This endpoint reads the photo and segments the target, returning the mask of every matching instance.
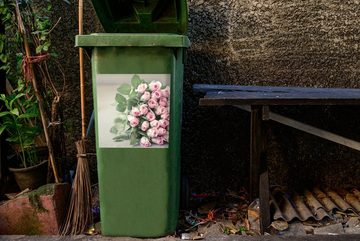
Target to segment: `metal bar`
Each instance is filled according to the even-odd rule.
[[[322,138],[331,141],[348,147],[356,150],[360,151],[360,142],[355,141],[330,132],[325,130],[320,129],[303,123],[284,116],[271,112],[269,112],[269,119],[280,123],[294,128],[305,132]]]

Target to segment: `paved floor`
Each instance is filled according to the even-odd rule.
[[[205,241],[263,241],[282,241],[286,240],[293,241],[360,241],[360,235],[344,235],[332,236],[331,235],[325,236],[319,235],[297,236],[289,236],[285,237],[277,236],[259,236],[255,237],[234,235],[235,236],[228,236],[223,235],[219,236],[213,236],[202,239]],[[113,237],[91,236],[81,236],[83,235],[75,236],[31,236],[14,235],[10,236],[0,236],[0,240],[19,241],[141,241],[145,240],[158,241],[176,241],[181,240],[171,237],[167,237],[156,239],[140,239],[124,237]]]

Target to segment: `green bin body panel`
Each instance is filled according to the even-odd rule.
[[[76,36],[76,45],[80,47],[92,47],[92,70],[97,157],[102,235],[112,236],[157,237],[166,235],[174,231],[177,224],[179,199],[180,146],[184,49],[190,44],[186,36],[171,34],[93,34],[93,35]],[[119,144],[111,142],[111,120],[117,117],[110,113],[114,113],[112,108],[116,109],[115,92],[121,81],[129,79],[135,75],[149,79],[160,77],[167,79],[170,90],[170,120],[168,145],[158,146],[154,145],[148,148],[137,145],[133,146],[111,146]],[[114,105],[109,104],[113,98]],[[111,90],[108,94],[107,89]]]
[[[115,33],[170,33],[185,34],[187,30],[187,25],[188,13],[186,1],[180,0],[92,0],[92,2],[98,17],[106,32]]]

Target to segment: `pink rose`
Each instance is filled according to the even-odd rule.
[[[149,111],[146,116],[146,119],[151,122],[151,121],[155,120],[155,114],[151,111]]]
[[[149,111],[148,106],[147,104],[143,104],[139,106],[139,109],[141,113],[141,115],[146,115],[148,112]]]
[[[167,133],[166,129],[160,127],[159,129],[158,127],[158,136],[163,136],[167,134]]]
[[[139,108],[136,107],[132,107],[132,109],[130,113],[132,115],[136,117],[137,117],[141,115],[141,113],[139,109]]]
[[[159,126],[159,122],[156,120],[154,120],[150,122],[150,126],[153,127],[158,128]]]
[[[153,138],[158,136],[158,132],[156,128],[151,128],[147,130],[147,133],[148,137]]]
[[[152,142],[158,145],[163,145],[164,143],[164,139],[161,137],[154,137],[156,138],[151,138],[151,142]]]
[[[163,128],[165,128],[169,125],[169,121],[164,119],[162,119],[157,122],[159,122],[159,126]]]
[[[151,98],[155,99],[159,99],[162,95],[160,91],[158,90],[156,91],[155,91],[151,94]]]
[[[154,81],[153,79],[149,85],[150,90],[152,91],[156,91],[160,89],[161,89],[162,84],[161,83],[160,81]]]
[[[167,132],[163,137],[163,138],[165,142],[169,142],[169,132]]]
[[[151,145],[151,144],[150,140],[146,137],[142,137],[140,140],[140,145],[143,147],[150,147]]]
[[[144,121],[141,125],[141,130],[145,132],[146,131],[147,131],[150,125],[148,121]]]
[[[161,93],[163,97],[168,98],[170,95],[170,88],[171,87],[167,86],[165,88],[161,90]]]
[[[145,91],[141,97],[140,96],[140,100],[145,102],[149,100],[151,96],[150,93],[151,92]]]
[[[167,113],[167,108],[166,107],[158,106],[155,111],[156,115],[161,115]]]
[[[128,116],[129,123],[131,127],[136,127],[139,123],[139,119],[133,116],[128,115],[130,116]]]
[[[170,120],[170,116],[169,113],[165,113],[161,115],[161,118],[165,120],[169,120],[168,121]]]
[[[143,84],[138,85],[137,89],[135,91],[139,93],[143,94],[147,88],[147,84],[145,83],[141,83]]]
[[[154,108],[158,106],[158,103],[156,99],[150,99],[147,104],[149,104],[147,105],[151,108]]]
[[[159,105],[163,107],[166,107],[168,105],[168,101],[167,98],[163,97],[161,97],[159,101]]]

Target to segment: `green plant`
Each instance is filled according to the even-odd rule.
[[[8,134],[7,142],[15,144],[18,156],[24,167],[38,163],[34,146],[48,146],[50,160],[55,173],[54,151],[52,142],[56,143],[59,155],[63,156],[60,152],[64,150],[64,140],[60,105],[65,83],[65,75],[57,59],[57,55],[51,45],[50,34],[59,22],[61,18],[53,25],[50,20],[54,12],[50,0],[41,1],[21,0],[0,0],[0,19],[5,28],[5,33],[0,33],[0,69],[6,72],[6,81],[7,87],[6,94],[1,96],[0,103],[1,123],[0,134],[6,130]],[[44,133],[46,142],[41,138],[34,138],[40,133]],[[57,173],[54,178],[57,179]]]
[[[37,103],[33,95],[32,97],[30,87],[26,87],[23,83],[19,82],[17,90],[16,88],[10,95],[0,94],[0,100],[2,108],[0,110],[0,136],[5,130],[7,133],[6,141],[15,144],[15,150],[20,160],[23,167],[33,166],[39,163],[36,153],[35,144],[35,138],[41,133],[41,129],[36,124],[39,114]]]

